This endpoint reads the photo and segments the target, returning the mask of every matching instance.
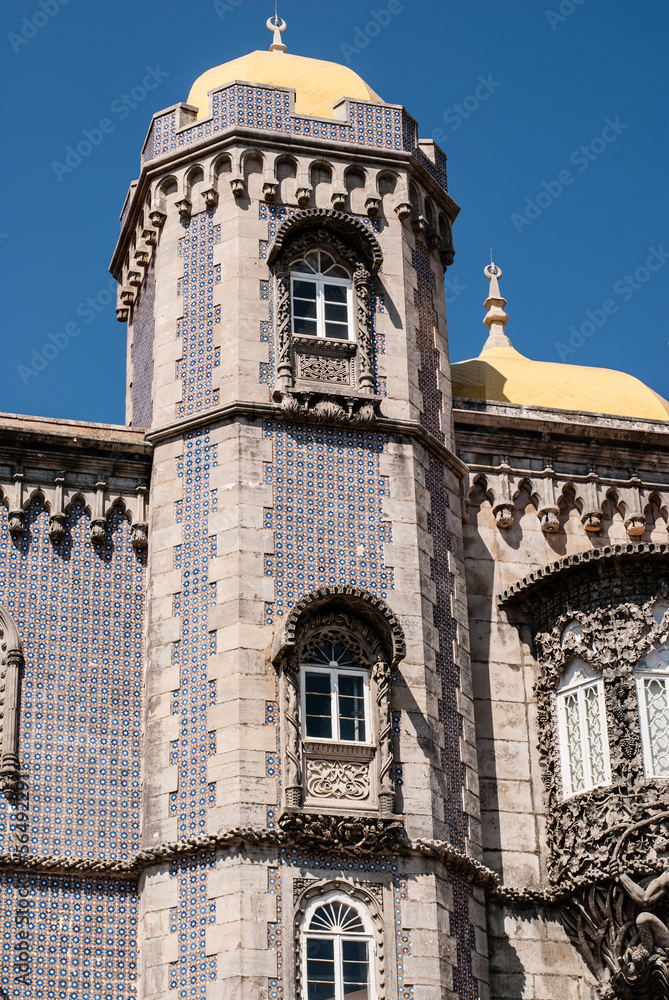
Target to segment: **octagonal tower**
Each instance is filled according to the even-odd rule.
[[[454,454],[443,274],[453,259],[451,227],[458,210],[447,191],[445,155],[433,142],[418,140],[415,122],[401,106],[385,104],[351,69],[286,53],[278,21],[273,46],[204,73],[185,103],[155,114],[143,152],[141,174],[129,191],[112,270],[118,281],[118,319],[128,323],[127,421],[154,445],[149,531],[142,834],[147,868],[141,881],[139,996],[147,1000],[187,998],[321,997],[323,983],[367,997],[487,997],[483,905],[476,764],[463,573],[459,482],[466,469]]]

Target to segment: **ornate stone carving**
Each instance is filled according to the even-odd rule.
[[[303,846],[310,849],[335,850],[355,856],[376,853],[393,852],[402,836],[401,821],[377,816],[359,815],[351,816],[286,810],[279,818],[278,825],[281,831],[290,836],[292,842],[297,846]]]
[[[142,550],[148,548],[148,524],[145,522],[134,522],[131,527],[131,543],[136,550]]]
[[[412,210],[410,202],[400,202],[395,208],[395,212],[399,220],[402,221],[410,217]]]
[[[14,509],[9,511],[8,516],[8,526],[10,534],[15,538],[20,538],[24,532],[24,523],[25,513],[23,509]]]
[[[634,882],[627,873],[622,871],[617,879],[605,885],[594,886],[573,894],[559,909],[560,917],[571,940],[583,955],[591,971],[599,982],[601,1000],[634,1000],[666,1000],[669,988],[669,909],[665,898],[669,883],[669,870],[656,877],[642,879],[646,886]]]
[[[373,319],[371,311],[370,282],[372,275],[368,262],[370,256],[369,249],[360,254],[360,237],[357,229],[353,228],[355,239],[352,244],[341,238],[342,219],[349,221],[349,217],[323,210],[311,210],[298,215],[304,216],[311,227],[298,226],[294,231],[284,229],[285,223],[280,227],[270,259],[275,262],[274,270],[276,281],[276,361],[277,389],[279,393],[291,388],[303,381],[321,381],[332,387],[357,387],[361,393],[374,395]],[[302,364],[299,358],[310,338],[293,338],[291,332],[290,265],[296,260],[315,247],[320,247],[332,253],[336,259],[343,261],[352,273],[355,298],[355,312],[356,340],[349,342],[326,342],[309,346],[308,354],[339,354],[344,350],[350,354],[348,381],[343,381],[341,372],[336,380],[324,374],[315,379],[314,374],[301,376]],[[322,224],[329,215],[337,225],[334,229]],[[315,374],[320,366],[310,362],[305,370]],[[323,370],[335,367],[343,371],[343,365],[322,365]],[[341,419],[342,414],[333,410],[331,415]],[[374,256],[376,239],[370,248]],[[290,401],[286,408],[295,406]]]
[[[328,392],[298,391],[274,393],[287,415],[296,420],[317,424],[351,425],[361,427],[375,424],[381,397],[350,396],[333,398]]]
[[[496,524],[498,528],[508,528],[512,526],[514,522],[515,507],[510,503],[501,503],[495,505],[493,509]]]
[[[296,196],[299,206],[305,207],[310,204],[312,193],[312,188],[307,186],[297,187]]]
[[[92,542],[97,545],[103,545],[106,541],[106,533],[107,523],[105,518],[95,518],[91,520],[90,531],[90,537]]]
[[[128,283],[134,287],[140,287],[142,283],[143,278],[141,272],[134,270],[129,270],[127,273],[127,279]]]
[[[149,218],[152,226],[158,229],[162,228],[166,220],[166,213],[156,210],[150,211]]]
[[[428,226],[428,222],[424,215],[418,214],[412,220],[412,227],[417,236],[422,236],[427,232]]]
[[[238,198],[244,195],[246,190],[246,184],[244,178],[240,177],[235,177],[230,180],[231,189],[235,198]]]
[[[17,628],[13,620],[5,608],[0,605],[0,788],[9,799],[16,797],[20,777],[18,751],[18,730],[21,674],[23,667],[23,656]]]
[[[306,762],[306,792],[310,797],[343,800],[355,800],[370,799],[370,784],[369,763],[356,763],[334,760],[314,760],[308,758]]]
[[[546,533],[555,533],[559,528],[559,510],[557,507],[543,508],[539,513],[541,529]]]
[[[332,358],[321,356],[298,355],[296,359],[297,363],[297,370],[296,374],[298,379],[310,381],[326,381],[342,385],[351,385],[350,361],[345,358]]]
[[[378,216],[381,206],[381,198],[377,197],[368,197],[365,202],[365,209],[368,215],[373,218]]]
[[[288,656],[274,655],[275,662],[281,660],[283,680],[282,714],[285,721],[284,749],[286,781],[286,805],[296,809],[305,799],[330,800],[334,808],[342,801],[367,802],[369,808],[377,805],[382,816],[393,816],[394,803],[392,730],[390,720],[390,668],[379,633],[359,619],[333,607],[325,607],[309,617],[297,630],[294,644],[287,648]],[[369,670],[375,716],[370,722],[374,745],[303,739],[299,716],[300,664],[312,661],[326,643],[343,646],[351,659],[361,668]]]
[[[581,520],[586,531],[593,533],[601,531],[603,524],[603,515],[601,511],[597,510],[591,510],[583,513]]]
[[[334,191],[331,197],[331,203],[334,210],[343,212],[346,208],[347,198],[347,191]]]
[[[265,201],[272,202],[275,200],[278,189],[278,183],[275,181],[268,181],[263,184],[262,194]]]
[[[48,527],[49,538],[54,542],[59,542],[64,539],[66,532],[66,516],[63,512],[50,514],[49,523],[49,529]]]
[[[187,218],[191,216],[192,210],[192,204],[190,200],[185,198],[175,203],[178,213],[182,218]]]

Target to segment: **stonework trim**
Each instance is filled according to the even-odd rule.
[[[326,603],[331,611],[340,608],[344,611],[358,616],[371,625],[379,634],[386,647],[389,664],[394,668],[406,656],[406,641],[402,627],[389,606],[385,601],[364,588],[344,585],[329,585],[317,589],[301,597],[279,625],[272,644],[271,657],[272,661],[276,666],[280,663],[289,648],[296,646],[296,633],[301,623]]]
[[[562,583],[557,578],[560,574],[588,564],[598,563],[607,566],[612,566],[620,559],[644,557],[669,559],[669,543],[638,543],[628,542],[603,547],[564,557],[560,560],[536,571],[506,589],[497,599],[499,607],[505,607],[512,604],[524,608],[541,601],[540,585],[548,583],[559,587]]]
[[[293,238],[297,238],[299,234],[315,227],[320,229],[324,225],[350,242],[363,258],[372,277],[379,271],[383,258],[381,248],[375,236],[360,220],[345,213],[327,209],[312,208],[296,213],[282,223],[277,232],[268,259],[270,267],[288,246]]]

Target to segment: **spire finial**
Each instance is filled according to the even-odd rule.
[[[285,20],[281,19],[278,15],[278,0],[275,4],[275,13],[274,18],[270,17],[267,21],[267,28],[273,32],[273,42],[270,48],[270,52],[286,52],[287,46],[282,43],[281,36],[286,29],[287,25]]]
[[[501,296],[499,288],[499,280],[502,276],[502,270],[493,263],[491,250],[491,263],[484,269],[484,273],[490,282],[489,294],[484,303],[487,312],[483,322],[489,328],[489,335],[482,351],[497,347],[512,347],[511,341],[504,332],[505,326],[508,321],[508,316],[504,310],[507,301]]]

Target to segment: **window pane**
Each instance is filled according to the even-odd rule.
[[[316,300],[317,284],[314,282],[298,280],[293,280],[293,295],[302,298]]]
[[[331,715],[332,711],[330,675],[326,673],[314,672],[305,672],[305,698],[306,732],[307,737],[328,739],[332,738],[332,724]]]
[[[349,340],[349,334],[348,325],[344,325],[329,322],[325,324],[325,336],[335,339]]]
[[[603,784],[606,780],[606,763],[603,733],[603,725],[598,686],[592,685],[584,689],[585,714],[588,739],[588,747],[592,776],[592,784]]]
[[[335,285],[324,283],[324,297],[326,302],[337,303],[347,303],[347,286]]]
[[[334,261],[332,257],[327,253],[321,250],[320,255],[320,271],[324,273],[328,270],[334,265]]]
[[[572,792],[577,792],[583,790],[585,786],[583,756],[581,741],[580,716],[577,693],[564,696],[565,719],[568,765]]]
[[[291,270],[297,272],[302,272],[313,273],[313,271],[305,261],[300,261],[292,265]]]
[[[340,727],[340,739],[354,741],[364,741],[366,737],[364,692],[364,681],[363,677],[356,675],[342,673],[338,675],[338,685],[339,691],[338,700]]]
[[[328,320],[344,323],[348,323],[348,310],[346,305],[334,304],[326,302],[325,305],[325,319]]]
[[[312,268],[316,273],[320,268],[320,256],[318,251],[314,251],[306,255],[305,260]]]
[[[342,941],[343,975],[344,995],[351,1000],[368,1000],[369,973],[368,950],[368,944],[364,941]]]
[[[347,279],[350,279],[350,274],[344,267],[336,265],[330,268],[324,273],[331,276],[335,277],[339,277]]]
[[[644,678],[644,688],[652,766],[652,775],[657,776],[669,776],[669,715],[667,699],[667,680],[658,678]]]
[[[310,318],[316,319],[316,300],[294,299],[293,302],[293,313],[295,317]]]
[[[307,949],[307,968],[308,1000],[335,1000],[335,981],[334,940],[307,939],[306,945]]]
[[[293,324],[294,333],[299,334],[303,334],[317,336],[317,321],[298,317],[294,317]]]

